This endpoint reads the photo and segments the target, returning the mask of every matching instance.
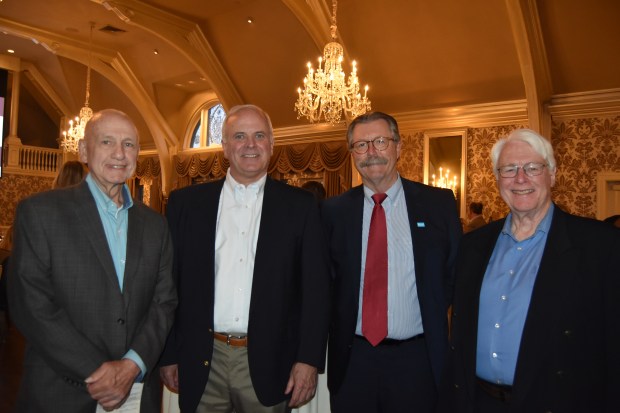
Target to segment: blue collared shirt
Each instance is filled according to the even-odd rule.
[[[513,236],[511,230],[512,214],[508,215],[501,233],[499,236],[485,273],[480,294],[478,325],[476,369],[477,376],[487,381],[503,385],[512,385],[524,326],[534,285],[545,246],[553,214],[554,207],[553,203],[531,237],[518,242]]]
[[[133,201],[126,183],[122,188],[123,205],[120,207],[100,189],[89,173],[85,179],[94,198],[99,213],[115,268],[120,291],[123,291],[127,244],[128,220],[128,211],[133,205]],[[146,371],[146,366],[141,358],[134,350],[130,349],[123,358],[127,358],[133,361],[139,366],[141,373],[136,381],[140,381]]]
[[[406,339],[414,336],[423,333],[421,313],[417,290],[414,262],[412,238],[405,196],[400,175],[395,183],[386,191],[387,197],[382,203],[386,217],[388,245],[388,337],[394,339]],[[362,254],[358,316],[356,334],[362,335],[362,314],[364,278],[370,222],[374,203],[372,199],[373,191],[364,186],[364,202],[362,236]]]

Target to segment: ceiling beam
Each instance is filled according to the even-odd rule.
[[[541,28],[540,20],[535,0],[505,0],[515,42],[525,89],[530,128],[537,131],[544,136],[549,137],[551,130],[551,119],[548,109],[553,90],[544,41]]]
[[[112,11],[127,24],[135,26],[145,30],[169,44],[182,54],[211,85],[225,108],[229,108],[235,105],[243,103],[241,95],[227,73],[201,29],[196,23],[180,17],[137,0],[90,0],[96,3],[100,4],[108,10]]]

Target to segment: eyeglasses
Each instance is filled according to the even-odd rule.
[[[521,167],[516,165],[506,165],[498,168],[497,170],[502,178],[513,178],[517,176],[519,168],[520,170],[521,168],[528,177],[532,177],[541,175],[544,169],[548,165],[541,163],[527,163]]]
[[[370,146],[369,144],[372,143],[374,147],[377,151],[383,151],[388,148],[390,142],[395,140],[392,138],[383,137],[379,136],[371,140],[362,140],[355,142],[350,145],[350,149],[354,151],[355,153],[360,154],[365,154],[368,150]]]

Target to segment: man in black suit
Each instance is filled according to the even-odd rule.
[[[432,412],[436,404],[437,390],[448,340],[447,310],[449,305],[454,261],[461,230],[452,191],[427,186],[401,178],[396,168],[402,145],[396,119],[380,111],[357,117],[348,127],[347,138],[355,165],[362,178],[363,185],[356,187],[340,196],[325,200],[322,209],[330,255],[333,281],[333,306],[328,349],[328,384],[333,412]],[[373,195],[388,194],[381,204],[384,211],[387,246],[367,248],[374,206]],[[374,295],[364,282],[382,271],[370,271],[371,264],[366,260],[378,250],[387,248],[387,260],[383,254],[383,279],[388,281],[379,294]],[[375,312],[383,321],[383,331],[378,336],[367,332],[371,322],[364,322],[365,306],[377,299],[384,304],[383,310]]]
[[[620,350],[620,307],[617,300],[620,295],[620,232],[605,223],[568,214],[552,203],[551,191],[556,175],[556,165],[551,144],[534,131],[520,128],[496,143],[492,151],[492,162],[500,194],[511,210],[507,217],[466,235],[463,239],[457,260],[457,274],[453,310],[451,354],[446,382],[441,394],[442,412],[474,412],[489,413],[522,412],[617,412],[620,408],[616,393],[620,385]]]
[[[273,130],[268,115],[255,105],[235,106],[229,111],[222,130],[224,155],[231,162],[226,178],[216,182],[185,188],[171,193],[167,212],[175,250],[174,268],[178,278],[179,310],[162,359],[162,378],[168,387],[179,392],[181,411],[186,412],[234,412],[241,413],[281,412],[312,399],[316,388],[317,372],[324,364],[328,317],[329,278],[317,204],[312,194],[268,178],[267,172],[274,145]]]

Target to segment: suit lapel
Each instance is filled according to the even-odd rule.
[[[75,201],[76,222],[80,229],[84,232],[90,243],[94,254],[97,258],[105,272],[109,281],[120,291],[118,283],[118,279],[107,240],[98,210],[97,206],[88,186],[84,180],[76,189],[75,194],[76,194]]]
[[[363,215],[364,205],[364,195],[363,186],[357,186],[350,194],[350,206],[346,208],[347,214],[343,218],[349,221],[341,227],[349,229],[345,233],[346,238],[345,245],[354,246],[351,250],[351,257],[352,269],[351,274],[354,278],[351,285],[359,286],[361,281],[362,238]],[[357,288],[358,299],[359,301],[359,288]]]
[[[517,401],[524,398],[537,375],[538,366],[544,365],[543,358],[548,356],[548,347],[544,345],[556,324],[557,312],[563,305],[560,290],[567,287],[565,276],[574,265],[571,252],[572,245],[569,239],[566,223],[566,216],[559,208],[555,206],[553,218],[533,290],[529,308],[522,336],[514,382],[514,396]]]
[[[123,290],[124,292],[128,292],[131,288],[131,283],[138,268],[138,261],[140,256],[141,258],[140,249],[143,241],[144,222],[144,218],[142,214],[141,215],[135,205],[128,210],[128,225],[127,242],[126,261],[125,272],[123,282],[124,283]]]

